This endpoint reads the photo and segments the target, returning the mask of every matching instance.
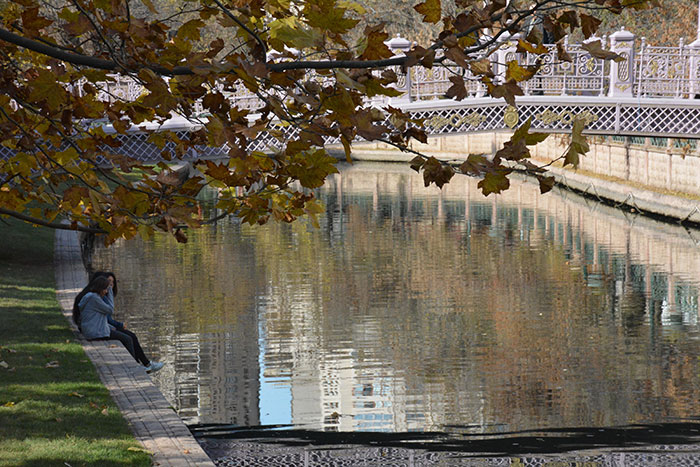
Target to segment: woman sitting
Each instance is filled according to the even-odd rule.
[[[114,310],[112,286],[110,278],[104,275],[96,275],[87,287],[76,296],[73,309],[73,318],[84,336],[89,340],[103,340],[114,339],[119,340],[134,358],[145,367],[147,372],[155,372],[162,368],[163,363],[151,362],[145,355],[135,334],[125,329],[121,323],[112,320],[120,329],[109,323]]]

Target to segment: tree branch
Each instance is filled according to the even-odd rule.
[[[7,215],[23,221],[38,225],[55,229],[79,231],[89,233],[103,234],[108,233],[101,229],[86,227],[78,225],[50,222],[39,219],[0,207],[0,214]]]

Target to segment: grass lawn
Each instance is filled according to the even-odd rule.
[[[81,346],[74,338],[56,300],[53,261],[53,231],[0,218],[0,466],[78,466],[151,465],[151,458],[137,443]]]

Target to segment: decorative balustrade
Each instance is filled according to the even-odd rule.
[[[571,62],[558,60],[555,45],[548,45],[549,53],[541,56],[516,52],[517,36],[507,42],[492,56],[493,68],[498,80],[503,78],[507,61],[516,60],[522,65],[532,65],[540,61],[542,66],[532,79],[521,84],[526,96],[586,96],[693,99],[700,94],[700,43],[696,41],[688,46],[681,41],[678,47],[656,47],[647,44],[645,39],[638,40],[634,35],[624,29],[608,37],[601,38],[602,46],[620,54],[624,59],[619,63],[594,58],[578,44],[565,43],[565,49],[571,58]],[[443,99],[447,90],[452,84],[448,79],[456,74],[464,77],[466,87],[471,96],[481,97],[486,94],[485,86],[468,71],[450,63],[430,69],[415,67],[410,70],[410,74],[401,76],[397,88],[406,91],[403,100],[416,101]],[[98,97],[102,100],[122,99],[127,100],[137,99],[144,91],[140,84],[127,77],[113,76],[109,82],[100,83]],[[261,107],[263,103],[257,96],[242,88],[237,91],[225,93],[230,100],[244,108],[253,109]],[[410,47],[410,42],[400,37],[387,42],[397,54]]]

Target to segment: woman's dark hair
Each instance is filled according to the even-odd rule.
[[[90,282],[87,287],[87,292],[91,292],[98,293],[108,288],[109,286],[109,279],[105,276],[98,276],[93,278]]]
[[[83,297],[90,292],[100,292],[109,286],[109,282],[105,274],[98,276],[96,272],[88,285],[75,297],[73,306],[72,315],[73,322],[80,328],[80,311],[79,304]],[[116,286],[116,279],[115,284]]]
[[[92,280],[96,278],[101,276],[106,277],[112,277],[113,281],[113,285],[112,292],[113,290],[113,295],[116,296],[118,292],[117,281],[116,277],[114,273],[110,271],[97,271],[92,274],[91,279]]]

